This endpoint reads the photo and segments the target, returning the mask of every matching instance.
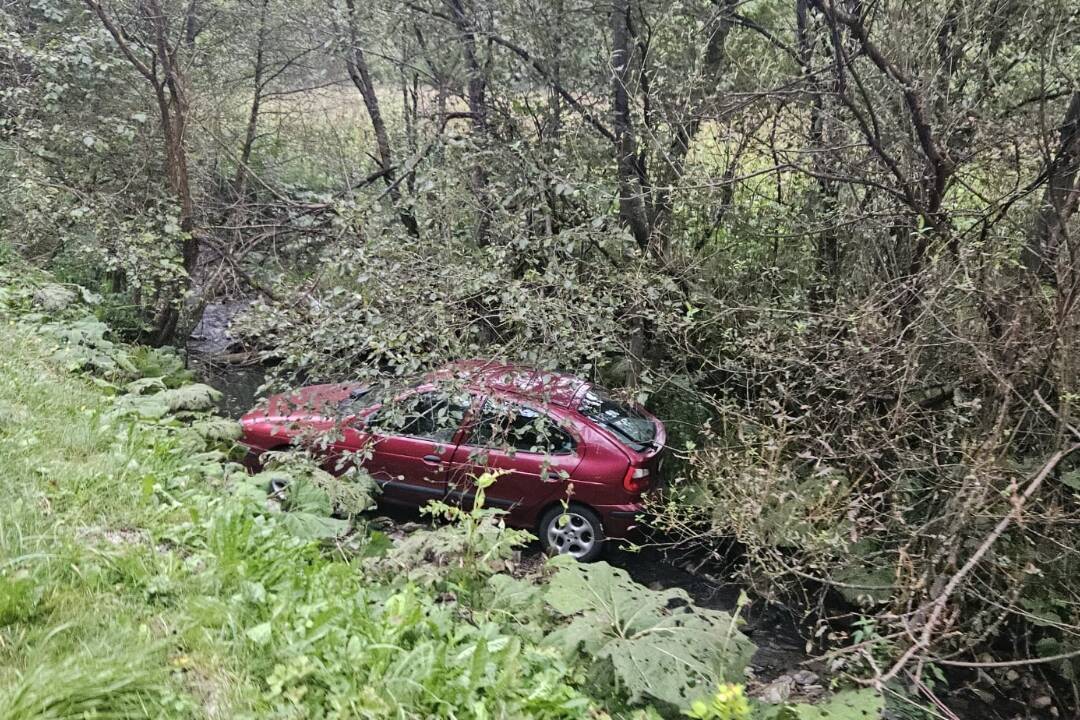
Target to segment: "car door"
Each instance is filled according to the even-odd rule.
[[[470,397],[434,390],[410,393],[385,404],[373,413],[364,423],[345,430],[340,451],[347,456],[351,455],[382,488],[382,500],[397,504],[421,506],[433,499],[441,499],[446,495],[449,467],[457,446],[456,441],[464,417],[469,407]]]
[[[553,416],[535,407],[490,396],[475,414],[453,456],[450,481],[451,498],[470,508],[476,492],[474,478],[487,471],[500,472],[500,477],[485,491],[486,505],[510,511],[510,520],[518,525],[529,527],[535,522],[537,512],[552,501],[565,497],[568,491],[569,478],[580,461],[578,439]]]

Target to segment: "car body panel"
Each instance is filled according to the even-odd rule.
[[[430,500],[444,498],[447,492],[448,472],[455,448],[455,444],[439,443],[430,439],[404,436],[372,436],[371,457],[363,462],[363,467],[382,488],[385,501],[406,505],[423,504]]]

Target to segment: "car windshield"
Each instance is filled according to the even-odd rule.
[[[613,398],[604,390],[595,386],[588,390],[577,408],[581,414],[596,423],[612,431],[623,444],[640,451],[653,444],[656,434],[656,427],[653,421],[645,414],[631,405],[619,401]]]

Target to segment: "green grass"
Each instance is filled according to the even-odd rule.
[[[182,563],[174,551],[154,545],[152,528],[169,521],[169,511],[140,489],[145,476],[165,477],[184,464],[155,434],[122,420],[106,420],[110,400],[94,385],[46,362],[47,349],[31,328],[0,324],[0,344],[7,349],[0,357],[0,464],[3,468],[7,498],[0,509],[0,718],[77,717],[93,712],[103,717],[162,716],[183,707],[184,682],[170,675],[169,631],[173,615],[154,601],[150,589],[153,579]],[[199,659],[201,673],[219,694],[229,694],[229,673],[209,655]]]

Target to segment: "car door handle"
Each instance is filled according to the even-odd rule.
[[[546,471],[542,476],[542,481],[550,483],[559,482],[563,481],[563,476],[561,473],[553,471]]]
[[[423,457],[423,461],[430,464],[437,464],[441,463],[442,459],[439,455],[430,454]]]

